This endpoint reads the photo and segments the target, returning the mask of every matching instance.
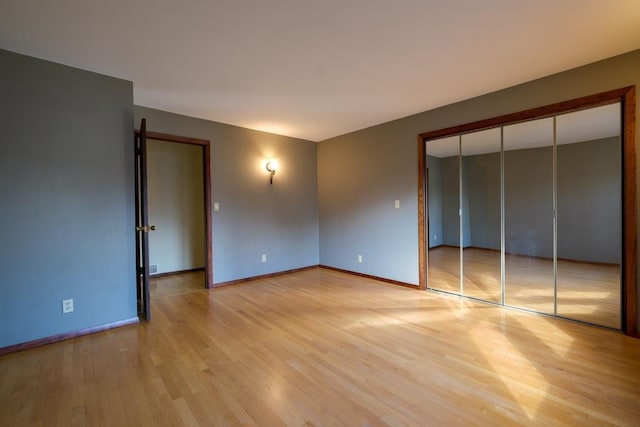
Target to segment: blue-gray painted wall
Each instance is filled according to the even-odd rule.
[[[619,136],[598,140],[559,145],[557,149],[558,258],[571,260],[617,264],[621,262],[621,149]],[[510,151],[505,151],[505,245],[508,253],[549,258],[553,258],[553,167],[552,146]],[[462,157],[463,171],[463,230],[465,234],[465,246],[501,250],[500,152],[468,156]],[[439,158],[426,156],[429,178],[428,210],[430,247],[441,245],[459,246],[459,209],[458,157]],[[443,235],[443,242],[435,242],[434,236]]]
[[[277,135],[142,107],[134,108],[136,125],[143,117],[147,119],[147,130],[209,140],[211,144],[212,201],[219,203],[220,210],[213,213],[212,223],[213,243],[213,263],[214,283],[220,283],[249,277],[316,265],[319,261],[318,250],[319,244],[317,194],[317,144],[313,142]],[[265,159],[276,158],[280,167],[270,185]],[[260,257],[267,254],[267,262],[263,263]]]
[[[319,143],[318,150],[318,194],[320,217],[320,264],[410,283],[417,283],[418,244],[417,223],[417,167],[416,134],[411,135],[413,151],[406,148],[408,135],[398,135],[392,127],[380,126]],[[394,208],[394,200],[401,202],[398,210]],[[362,255],[362,263],[358,263],[357,255]]]
[[[134,196],[132,150],[132,83],[122,80],[0,50],[0,347],[136,317],[136,307],[134,250]],[[62,315],[61,301],[74,298],[75,312]]]

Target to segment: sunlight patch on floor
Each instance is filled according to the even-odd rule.
[[[547,398],[547,391],[550,385],[546,378],[538,372],[535,364],[530,362],[513,344],[509,342],[503,333],[497,330],[489,331],[483,328],[482,333],[469,335],[480,350],[491,367],[496,379],[502,381],[505,389],[509,390],[512,399],[516,402],[530,421],[535,420],[539,408]],[[526,379],[526,384],[511,376],[514,371],[521,372]],[[497,348],[487,349],[487,341],[498,343]],[[482,342],[479,341],[482,336]]]

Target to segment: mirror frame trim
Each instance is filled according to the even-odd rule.
[[[419,251],[419,287],[423,290],[427,288],[426,274],[427,270],[426,225],[425,199],[426,193],[426,174],[425,143],[430,140],[453,136],[526,121],[549,117],[560,114],[621,102],[623,114],[622,120],[623,132],[622,151],[623,185],[623,222],[622,226],[623,238],[622,271],[622,331],[627,335],[638,337],[637,292],[637,207],[636,184],[636,89],[635,85],[592,95],[495,117],[418,134],[418,229]]]

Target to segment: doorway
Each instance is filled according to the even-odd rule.
[[[205,288],[210,288],[213,283],[212,252],[212,229],[211,220],[212,216],[211,189],[210,150],[210,141],[202,139],[192,138],[155,132],[151,131],[147,131],[147,139],[150,145],[156,142],[164,142],[178,144],[182,144],[200,149],[202,169],[202,188],[203,192],[202,199],[204,234],[203,244],[204,246],[203,253],[205,273]]]
[[[202,270],[204,270],[205,262],[204,252],[205,248],[204,203],[202,148],[200,146],[157,140],[147,138],[147,182],[149,223],[155,225],[155,230],[149,234],[149,266],[150,278]]]
[[[200,148],[202,169],[202,193],[204,222],[204,264],[205,274],[204,287],[208,289],[213,285],[212,225],[211,180],[210,157],[210,141],[206,140],[161,133],[146,130],[145,120],[143,118],[140,130],[135,131],[136,151],[136,174],[137,178],[136,191],[136,215],[137,219],[136,262],[138,266],[137,274],[139,311],[145,319],[150,319],[149,277],[150,270],[149,253],[149,232],[155,231],[155,226],[148,224],[147,187],[147,160],[146,145],[147,139],[172,143],[186,144]]]

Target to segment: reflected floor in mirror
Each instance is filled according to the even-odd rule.
[[[500,259],[500,252],[474,248],[464,248],[464,295],[488,301],[501,302]],[[456,293],[460,293],[460,253],[458,247],[446,246],[429,249],[429,262],[428,279],[430,288]]]
[[[581,262],[558,260],[558,296],[557,309],[560,316],[617,329],[621,328],[620,309],[620,267],[616,265],[605,265]],[[553,264],[551,260],[522,256],[507,255],[505,271],[506,290],[505,301],[507,305],[545,313],[553,313]],[[479,299],[495,302],[500,301],[500,252],[487,249],[469,248],[464,250],[464,294]],[[459,293],[459,249],[455,247],[441,246],[429,250],[428,280],[430,288]]]
[[[600,265],[581,262],[558,260],[557,277],[558,300],[557,307],[558,315],[605,326],[621,330],[621,302],[620,265]]]
[[[490,250],[475,248],[465,248],[463,252],[464,278],[464,285],[463,289],[464,295],[488,301],[499,303],[501,300],[501,283],[500,252]]]
[[[430,248],[428,252],[428,288],[456,293],[460,293],[460,252],[458,247],[448,246],[441,246],[434,248]]]

